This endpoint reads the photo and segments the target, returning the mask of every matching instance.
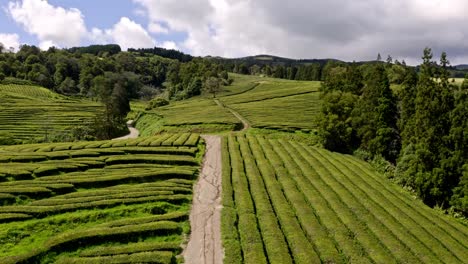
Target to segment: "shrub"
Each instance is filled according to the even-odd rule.
[[[157,108],[163,106],[169,105],[169,101],[164,98],[160,97],[157,97],[153,99],[148,103],[148,105],[145,109],[145,110],[149,110]]]

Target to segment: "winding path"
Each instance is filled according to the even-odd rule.
[[[192,264],[217,264],[223,262],[223,252],[221,240],[221,211],[222,207],[221,202],[222,187],[221,182],[222,165],[221,158],[221,139],[219,136],[203,135],[206,143],[206,151],[201,172],[194,189],[194,195],[191,213],[190,212],[191,233],[189,241],[187,246],[183,253],[185,259],[185,263]]]
[[[250,128],[250,125],[248,121],[241,115],[238,112],[231,108],[225,105],[217,99],[214,99],[215,103],[219,106],[223,108],[225,108],[229,110],[234,116],[241,121],[243,125],[243,129],[240,131],[244,131]]]
[[[138,138],[139,134],[139,130],[138,130],[133,126],[134,122],[133,120],[129,120],[128,122],[127,120],[127,126],[130,132],[128,135],[122,137],[111,139],[114,140],[118,140],[129,139]]]

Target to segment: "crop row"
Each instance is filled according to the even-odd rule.
[[[38,155],[41,156],[47,155],[45,152],[75,150],[83,150],[96,151],[101,154],[104,151],[98,149],[117,148],[112,150],[125,152],[126,153],[138,152],[140,150],[144,151],[145,150],[136,147],[162,147],[164,148],[147,149],[147,151],[154,151],[160,154],[173,154],[185,153],[192,154],[197,148],[183,148],[186,147],[196,147],[199,142],[200,138],[199,134],[191,133],[185,133],[181,134],[164,134],[151,137],[147,137],[134,139],[130,139],[115,141],[93,141],[87,142],[65,143],[34,144],[10,146],[0,148],[0,154],[8,156],[9,153],[22,152],[39,152]],[[172,148],[174,147],[179,147],[179,150]],[[134,147],[132,148],[124,148],[126,147]]]
[[[93,228],[85,230],[81,230],[62,233],[50,239],[40,247],[24,255],[2,258],[0,262],[6,264],[34,263],[38,261],[45,253],[67,251],[73,250],[84,244],[88,246],[110,241],[129,241],[127,242],[137,241],[142,237],[146,237],[158,235],[179,234],[183,231],[177,222],[166,221],[165,221],[136,225],[129,225],[117,227],[107,227]]]
[[[382,182],[386,180],[354,158],[322,150],[283,140],[271,140],[258,136],[230,136],[223,146],[223,210],[222,223],[223,241],[226,251],[226,263],[261,263],[266,261],[273,263],[346,263],[350,262],[369,263],[463,263],[466,258],[468,235],[467,228],[452,221],[444,219],[411,200],[393,187]],[[247,228],[243,219],[250,219]],[[431,227],[421,224],[431,222]]]
[[[93,257],[114,255],[125,254],[130,254],[142,252],[161,251],[171,251],[176,253],[180,253],[180,247],[179,243],[173,242],[140,242],[136,243],[132,243],[125,245],[107,246],[103,246],[97,247],[80,252],[80,257]]]
[[[67,257],[60,259],[54,263],[61,264],[91,264],[114,263],[146,263],[169,264],[176,263],[176,259],[174,253],[171,251],[152,251],[148,252],[144,252],[129,254],[124,254],[108,256],[90,257]]]
[[[0,215],[5,214],[17,213],[33,215],[38,218],[50,215],[80,210],[100,208],[109,208],[124,204],[134,204],[161,201],[166,201],[175,204],[179,204],[192,201],[191,195],[174,194],[176,195],[156,195],[133,198],[119,198],[87,202],[81,202],[77,201],[71,204],[48,205],[40,206],[28,205],[6,206],[0,207]]]

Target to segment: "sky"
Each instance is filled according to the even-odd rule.
[[[83,45],[117,43],[125,50],[129,48],[160,47],[177,49],[198,56],[240,57],[261,54],[268,54],[298,59],[333,58],[349,61],[374,60],[379,52],[384,60],[389,54],[395,59],[404,60],[410,64],[419,64],[424,47],[432,47],[436,60],[442,51],[446,51],[452,65],[468,63],[468,0],[287,0],[74,0],[0,0],[0,43],[17,50],[21,44],[37,45],[44,50],[52,46],[64,48]]]

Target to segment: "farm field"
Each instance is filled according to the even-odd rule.
[[[14,85],[0,85],[0,133],[8,133],[15,139],[28,142],[64,134],[70,127],[84,125],[94,119],[97,111],[100,111],[101,107],[98,103],[89,101],[68,98],[55,93],[45,88],[36,86]]]
[[[181,246],[190,229],[188,218],[192,196],[192,185],[198,173],[202,151],[199,134],[163,134],[158,136],[118,141],[105,141],[24,145],[0,147],[0,264],[16,263],[174,263],[182,250]]]
[[[300,130],[307,132],[315,128],[315,119],[320,109],[319,88],[320,82],[298,81],[293,81],[235,74],[229,74],[235,81],[231,86],[223,87],[224,91],[218,94],[217,98],[222,106],[216,104],[210,95],[196,97],[188,100],[173,102],[169,105],[150,111],[145,111],[138,120],[136,126],[141,132],[143,136],[153,135],[160,132],[191,132],[202,133],[223,132],[238,130],[242,127],[241,122],[228,110],[231,109],[241,114],[253,128],[262,128],[287,131]]]
[[[413,198],[399,187],[390,183],[381,175],[374,171],[370,165],[352,156],[334,153],[319,148],[308,146],[292,141],[277,139],[268,139],[262,136],[232,134],[224,138],[222,145],[223,153],[223,189],[222,236],[225,253],[224,263],[416,263],[465,263],[468,256],[468,228],[448,217],[437,213]]]

